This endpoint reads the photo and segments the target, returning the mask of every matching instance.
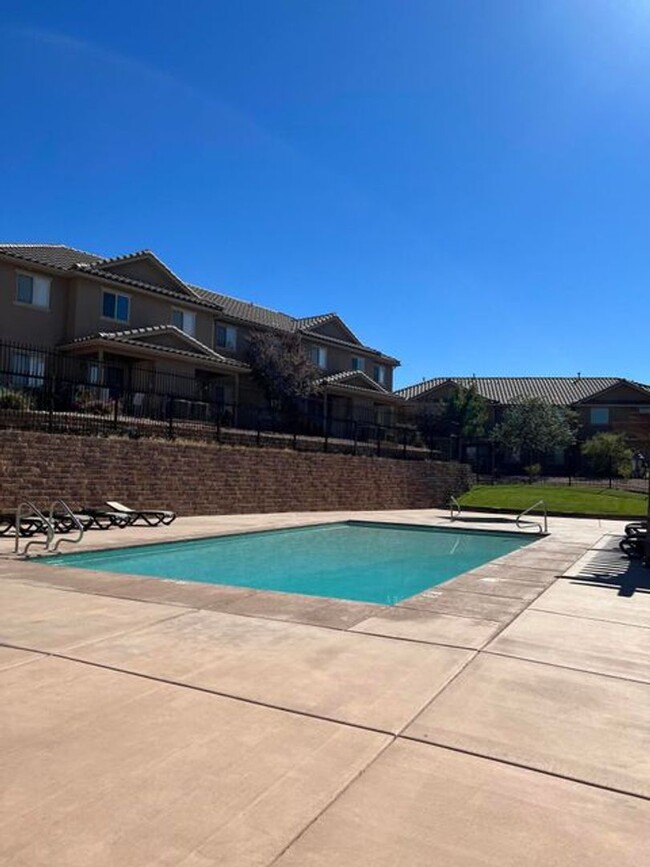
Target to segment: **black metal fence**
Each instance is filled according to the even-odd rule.
[[[85,435],[183,439],[241,445],[281,447],[314,451],[327,451],[393,457],[413,460],[446,457],[449,453],[426,447],[414,426],[381,424],[369,413],[359,413],[353,418],[336,417],[327,411],[322,397],[301,399],[285,410],[237,402],[233,399],[231,380],[218,374],[193,377],[155,371],[147,367],[66,355],[36,346],[0,342],[0,428]]]

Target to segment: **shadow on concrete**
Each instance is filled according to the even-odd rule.
[[[619,551],[603,551],[595,552],[593,557],[583,565],[577,575],[569,576],[572,583],[606,587],[618,590],[618,596],[630,597],[637,593],[650,593],[650,570],[639,561],[629,559]]]

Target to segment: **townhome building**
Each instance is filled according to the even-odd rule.
[[[193,412],[216,405],[228,408],[233,424],[246,413],[267,404],[248,362],[248,346],[252,332],[298,333],[305,350],[320,372],[317,399],[310,402],[310,411],[324,419],[341,420],[351,419],[390,424],[402,399],[392,393],[393,371],[400,361],[363,343],[335,312],[299,318],[191,284],[178,276],[152,251],[144,250],[108,258],[58,244],[0,244],[0,341],[3,345],[0,385],[36,389],[48,374],[54,358],[66,360],[66,374],[110,396],[118,396],[139,405],[173,391],[178,399],[175,406]]]
[[[441,413],[455,388],[468,389],[473,387],[486,403],[488,414],[486,434],[501,420],[507,408],[522,400],[534,397],[556,406],[573,410],[577,415],[579,424],[578,439],[582,443],[598,432],[613,432],[625,434],[631,449],[650,455],[650,386],[620,377],[585,377],[579,375],[572,377],[436,377],[399,389],[396,393],[405,399],[405,416],[415,422],[425,414],[430,418]],[[467,442],[462,445],[464,458],[487,469],[493,457],[490,445],[485,442]],[[574,462],[570,450],[560,449],[546,458],[549,465],[563,471]],[[512,465],[517,464],[516,456],[512,456]]]

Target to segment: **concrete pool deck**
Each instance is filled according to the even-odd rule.
[[[221,586],[91,572],[12,558],[13,540],[0,539],[1,865],[121,865],[324,867],[333,863],[355,867],[512,865],[639,865],[650,847],[650,572],[622,557],[616,545],[625,521],[549,518],[550,536],[391,607]],[[223,516],[178,519],[171,527],[88,532],[79,549],[101,548],[351,519],[449,526],[446,512],[412,511]],[[459,527],[512,530],[502,518],[467,514]]]

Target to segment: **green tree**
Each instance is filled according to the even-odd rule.
[[[455,385],[449,397],[443,403],[433,406],[425,404],[418,413],[417,424],[427,443],[431,445],[435,437],[448,437],[453,435],[457,437],[457,454],[461,454],[461,439],[466,438],[475,438],[483,436],[488,418],[488,404],[473,385],[466,389]]]
[[[293,333],[281,334],[263,331],[250,333],[248,352],[248,361],[252,369],[252,376],[264,392],[271,409],[291,415],[296,415],[299,399],[319,393],[316,381],[320,372],[304,351],[300,335]]]
[[[524,399],[508,408],[505,412],[502,421],[492,430],[491,437],[501,448],[519,452],[529,465],[533,463],[534,458],[542,456],[555,448],[565,448],[575,443],[579,417],[574,412],[550,404],[538,397]]]
[[[625,435],[617,433],[604,432],[596,434],[587,441],[582,448],[582,454],[587,460],[590,470],[597,476],[605,477],[610,476],[629,476],[631,469],[631,463],[633,454],[632,449],[628,447]]]

